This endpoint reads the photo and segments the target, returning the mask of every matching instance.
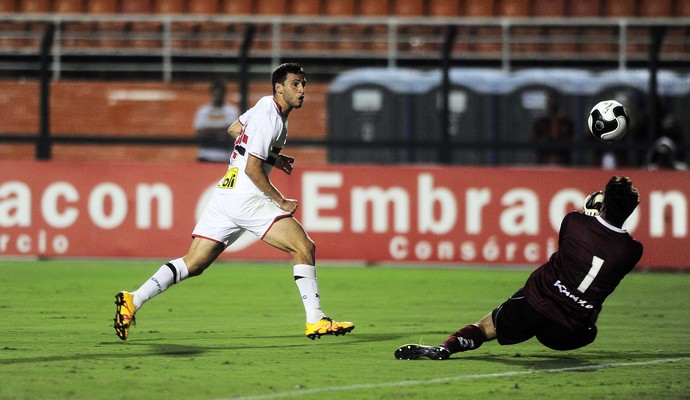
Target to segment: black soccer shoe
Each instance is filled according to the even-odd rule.
[[[437,346],[437,347],[413,344],[408,344],[397,349],[394,354],[396,359],[405,360],[412,360],[417,359],[423,356],[435,360],[447,360],[450,356],[450,352],[445,348]]]

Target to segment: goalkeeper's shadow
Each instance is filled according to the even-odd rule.
[[[613,351],[599,352],[581,352],[574,351],[565,353],[550,353],[552,354],[523,352],[507,354],[479,354],[475,353],[471,355],[455,354],[447,361],[469,361],[492,362],[507,365],[540,370],[566,369],[571,368],[577,369],[590,367],[595,368],[603,368],[608,364],[641,363],[663,359],[689,358],[690,353],[681,353],[667,354],[636,352],[617,352]]]

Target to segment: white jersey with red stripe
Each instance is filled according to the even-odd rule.
[[[268,176],[287,139],[287,121],[280,112],[280,108],[271,95],[260,99],[255,106],[240,116],[238,120],[243,126],[240,134],[236,139],[227,172],[218,184],[195,227],[192,236],[213,240],[228,246],[238,239],[244,231],[249,231],[261,239],[277,219],[291,216],[288,212],[284,211],[258,188],[245,173],[248,157],[257,157],[265,161],[263,165],[265,171]]]
[[[261,193],[245,173],[248,156],[255,156],[265,161],[263,165],[266,175],[270,174],[274,164],[287,139],[287,119],[282,116],[279,105],[275,101],[272,96],[265,96],[258,101],[255,106],[248,110],[238,118],[243,127],[241,133],[236,139],[230,161],[227,174],[219,184],[217,190],[221,194],[231,194],[228,192],[241,192],[245,193],[252,192]]]

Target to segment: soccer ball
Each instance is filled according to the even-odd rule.
[[[627,112],[622,104],[614,100],[605,100],[596,104],[590,112],[588,119],[588,127],[591,133],[597,138],[604,141],[616,141],[621,139],[626,135],[629,122],[629,117]]]

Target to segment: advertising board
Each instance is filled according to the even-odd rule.
[[[301,201],[296,216],[317,244],[317,260],[373,263],[434,263],[496,265],[539,265],[557,248],[558,231],[562,217],[569,211],[580,208],[586,195],[602,187],[613,174],[629,176],[641,192],[641,204],[624,226],[645,248],[640,268],[690,268],[690,248],[688,238],[688,202],[690,198],[690,181],[686,172],[629,170],[509,168],[434,166],[316,165],[300,167],[298,163],[291,176],[275,171],[270,176],[284,195]],[[0,161],[0,256],[136,258],[174,258],[185,255],[196,219],[224,171],[223,164],[164,163]],[[228,248],[222,258],[242,260],[290,260],[287,256],[246,233],[236,244]]]

